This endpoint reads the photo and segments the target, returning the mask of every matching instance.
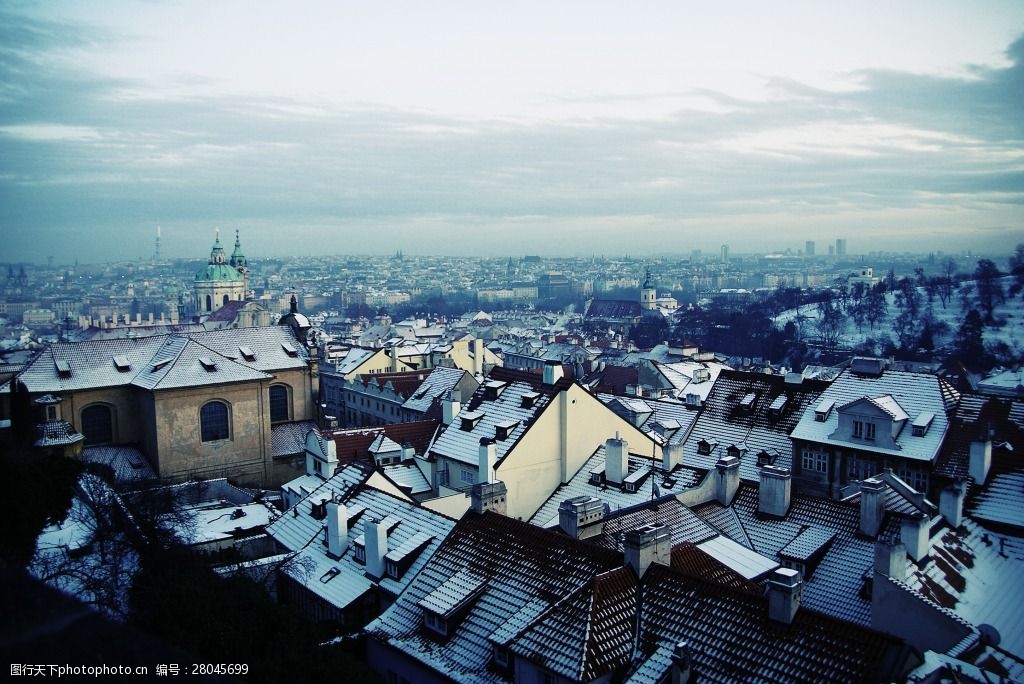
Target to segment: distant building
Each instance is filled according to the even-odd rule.
[[[729,262],[729,245],[724,243],[721,247],[721,263],[725,264]]]
[[[815,256],[815,241],[809,240],[805,242],[805,256]]]
[[[835,248],[836,256],[841,257],[846,256],[847,252],[847,248],[846,239],[842,238],[837,238]]]
[[[248,289],[246,260],[242,252],[237,231],[234,251],[229,260],[220,242],[218,231],[207,265],[195,274],[193,289],[193,308],[200,315],[207,315],[215,312],[230,301],[244,301]]]

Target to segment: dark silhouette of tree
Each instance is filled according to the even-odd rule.
[[[1000,281],[1001,273],[995,263],[989,259],[980,259],[974,273],[974,277],[977,290],[978,303],[985,315],[985,321],[991,323],[994,319],[993,314],[996,304],[1005,302],[1005,294]]]
[[[638,348],[648,349],[660,344],[668,338],[669,326],[664,317],[660,315],[644,315],[638,323],[629,329],[629,338]]]
[[[1024,290],[1024,242],[1017,245],[1014,253],[1009,260],[1009,265],[1010,273],[1014,278],[1009,290],[1010,296],[1015,296]]]
[[[827,348],[835,347],[845,326],[846,318],[841,305],[838,301],[824,300],[818,303],[818,318],[816,322],[816,327],[822,344]]]
[[[983,321],[980,313],[975,309],[971,309],[965,317],[958,331],[955,341],[955,348],[954,355],[969,367],[980,368],[985,364],[985,352],[983,342]]]

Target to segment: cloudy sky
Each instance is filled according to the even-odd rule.
[[[203,256],[216,228],[241,231],[248,255],[325,253],[582,254],[687,253],[729,242],[733,253],[828,243],[845,236],[852,251],[958,249],[1008,252],[1024,235],[1024,1],[896,2],[516,2],[135,2],[118,0],[30,3],[0,1],[0,261],[95,261],[150,256],[157,225],[167,256]]]

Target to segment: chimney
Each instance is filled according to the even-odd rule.
[[[917,563],[927,556],[930,549],[930,540],[929,535],[930,521],[928,517],[921,513],[916,513],[914,517],[904,518],[901,522],[901,539],[905,546],[907,554]]]
[[[401,461],[404,462],[413,460],[415,456],[415,450],[412,444],[408,442],[404,442],[401,446]]]
[[[682,453],[683,447],[682,443],[676,443],[674,444],[665,444],[662,448],[662,468],[667,473],[671,472],[674,468],[682,463]]]
[[[348,519],[346,505],[330,501],[327,505],[327,514],[328,532],[327,536],[328,546],[328,553],[331,557],[340,558],[346,550],[348,545]]]
[[[940,502],[939,506],[941,515],[951,527],[956,528],[960,527],[962,523],[963,513],[963,507],[966,490],[966,483],[958,480],[946,486],[940,493]]]
[[[471,495],[471,506],[473,511],[479,514],[489,511],[503,515],[507,514],[507,488],[504,482],[498,480],[489,482],[478,482],[472,486]]]
[[[588,496],[580,496],[563,500],[559,506],[559,527],[566,535],[576,539],[584,539],[599,535],[603,532],[603,527],[600,523],[604,516],[604,504],[599,498]]]
[[[740,460],[733,456],[727,456],[720,459],[716,464],[716,498],[718,502],[725,506],[730,505],[739,488],[739,472]]]
[[[496,462],[496,441],[492,438],[485,437],[480,439],[479,448],[478,483],[486,483],[491,481],[495,478],[494,470]]]
[[[442,403],[443,421],[444,425],[451,425],[461,410],[461,392],[458,390],[452,390],[447,398],[445,398]]]
[[[543,369],[543,385],[553,385],[562,378],[564,372],[561,363],[556,360],[547,360]]]
[[[800,606],[803,587],[803,581],[799,571],[788,568],[777,568],[768,580],[766,592],[768,600],[768,609],[769,619],[786,624],[791,624]]]
[[[972,441],[970,445],[969,464],[969,474],[978,486],[984,486],[991,465],[992,451],[992,443],[990,439]]]
[[[473,374],[483,374],[483,363],[484,359],[483,342],[479,339],[474,339],[470,341],[470,349],[473,356]]]
[[[884,493],[886,485],[883,481],[875,478],[869,478],[861,482],[860,517],[859,531],[866,536],[875,537],[881,528],[884,516]]]
[[[690,684],[692,677],[692,661],[687,641],[682,641],[677,643],[674,649],[672,657],[671,684]]]
[[[671,564],[671,534],[669,528],[662,524],[651,524],[626,532],[624,543],[625,563],[634,569],[638,577],[642,577],[652,563],[657,563],[668,566]]]
[[[760,513],[771,516],[780,518],[785,516],[790,505],[792,476],[790,470],[772,465],[763,465],[760,470],[759,501],[758,509]]]
[[[365,561],[368,574],[376,579],[382,577],[384,573],[384,557],[388,549],[387,530],[382,521],[371,519],[364,526]]]
[[[618,431],[615,437],[606,440],[605,449],[606,462],[605,471],[606,481],[612,483],[621,485],[624,479],[628,474],[628,443],[624,440],[620,439]]]
[[[391,359],[390,364],[391,372],[399,372],[399,353],[398,355],[399,344],[397,343],[392,346],[391,351]]]
[[[903,543],[889,537],[879,537],[875,544],[874,551],[874,569],[876,573],[902,581],[906,580],[906,551]]]

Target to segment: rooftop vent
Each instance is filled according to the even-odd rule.
[[[167,358],[159,359],[155,361],[152,365],[152,370],[155,372],[160,370],[164,367],[170,363],[171,359]]]
[[[63,360],[56,360],[55,364],[59,377],[64,378],[71,377],[71,369],[70,365],[67,361]]]
[[[695,384],[699,384],[710,380],[710,373],[709,369],[705,368],[698,368],[693,371],[692,378],[692,382]]]
[[[537,400],[541,395],[537,392],[527,392],[522,395],[522,401],[521,406],[524,408],[533,408],[535,405]]]
[[[253,362],[256,358],[254,353],[250,347],[246,346],[240,346],[239,351],[245,361],[249,362]]]
[[[490,400],[495,400],[500,396],[507,386],[507,382],[493,380],[485,383],[485,399]]]
[[[519,420],[506,420],[495,425],[495,438],[500,441],[506,440],[519,424]]]
[[[742,411],[747,412],[751,411],[753,407],[756,397],[756,393],[750,392],[745,395],[739,402],[739,407]]]
[[[131,366],[126,356],[122,355],[117,355],[113,357],[113,362],[115,366],[119,372],[126,372],[130,370]]]
[[[282,348],[289,357],[297,357],[298,353],[296,348],[289,342],[282,342]]]
[[[203,367],[207,372],[212,372],[216,370],[216,364],[212,358],[203,356],[205,357],[199,357],[199,361]]]
[[[459,416],[461,420],[460,429],[464,431],[472,431],[483,417],[485,415],[483,412],[475,411],[467,411],[461,413]]]
[[[786,395],[782,394],[775,398],[769,407],[769,414],[774,418],[779,418],[788,400]]]

